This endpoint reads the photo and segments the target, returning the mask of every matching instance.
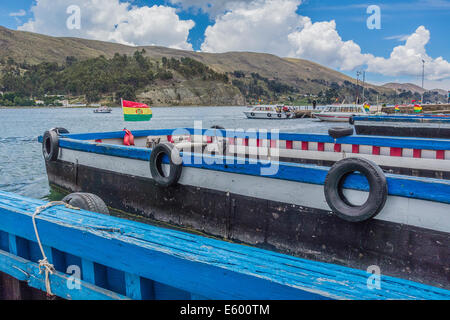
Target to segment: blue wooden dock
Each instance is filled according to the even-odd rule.
[[[38,232],[46,255],[57,271],[48,276],[51,290],[56,296],[66,299],[133,299],[168,300],[231,299],[235,300],[324,299],[450,299],[450,291],[388,276],[381,275],[379,289],[367,285],[370,274],[365,271],[330,264],[311,261],[277,253],[123,219],[80,210],[69,209],[62,206],[55,206],[44,211],[36,217]],[[45,291],[45,274],[39,272],[38,261],[42,259],[32,222],[32,216],[36,208],[45,204],[45,202],[0,191],[0,272],[23,282],[34,288]],[[78,286],[74,285],[74,276],[66,272],[78,269],[80,273]]]

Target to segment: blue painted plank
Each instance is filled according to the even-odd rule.
[[[9,234],[5,232],[0,230],[0,250],[6,251],[9,252]]]
[[[75,150],[94,153],[109,155],[120,157],[129,158],[131,153],[134,159],[149,161],[150,157],[151,150],[149,149],[134,147],[104,144],[100,143],[95,143],[76,140],[70,139],[60,139],[60,147]]]
[[[139,276],[126,272],[125,273],[125,274],[126,296],[134,300],[142,300],[141,278]]]
[[[29,284],[27,285],[45,292],[45,275],[39,273],[39,269],[38,264],[29,261],[2,250],[0,250],[0,272],[8,274],[21,281],[25,281]],[[123,300],[128,298],[110,291],[99,288],[87,283],[81,282],[81,286],[80,289],[68,289],[67,284],[68,276],[60,272],[55,272],[54,274],[50,275],[52,292],[58,296],[67,299],[76,299],[109,300],[113,299],[118,300]]]
[[[25,239],[21,237],[17,236],[12,233],[9,233],[9,252],[20,257],[27,259],[29,258],[29,250],[28,241]]]
[[[82,279],[86,282],[93,284],[96,284],[95,275],[94,264],[95,263],[91,261],[86,259],[82,259],[82,267],[81,265],[82,273]]]
[[[91,260],[150,279],[192,294],[215,299],[294,299],[304,298],[313,299],[328,297],[346,299],[450,299],[449,291],[382,275],[382,290],[370,290],[366,287],[367,275],[365,271],[306,260],[249,247],[164,229],[118,218],[82,211],[74,211],[64,208],[52,208],[39,215],[39,227],[46,235],[46,245],[55,247],[63,251]],[[34,207],[42,202],[0,192],[0,229],[8,232],[12,230],[26,238],[34,237],[30,217]],[[111,225],[120,226],[122,232],[105,232]],[[65,242],[60,241],[59,234],[65,234]],[[22,209],[10,209],[15,206],[22,206]],[[102,228],[94,228],[89,226],[97,226]]]

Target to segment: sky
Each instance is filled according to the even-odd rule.
[[[374,0],[369,2],[344,0],[119,0],[1,0],[0,5],[0,25],[13,29],[35,32],[55,36],[68,36],[115,42],[130,45],[158,45],[179,49],[209,52],[246,51],[270,53],[283,57],[301,58],[316,62],[354,77],[358,71],[366,71],[366,81],[376,84],[391,82],[409,82],[422,86],[423,60],[425,67],[425,88],[430,89],[438,88],[450,90],[450,44],[448,32],[450,28],[450,0]]]

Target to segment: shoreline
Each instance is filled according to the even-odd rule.
[[[0,106],[0,109],[88,109],[92,110],[93,109],[97,109],[97,107],[72,107],[52,106]],[[198,108],[211,107],[221,107],[225,108],[230,107],[246,107],[246,105],[226,106],[220,106],[218,105],[214,106],[206,105],[202,105],[196,106],[198,105],[178,106],[172,106],[169,105],[165,106],[150,106],[150,108],[183,108],[194,107]],[[109,108],[116,109],[121,109],[121,107],[119,106],[112,106]]]

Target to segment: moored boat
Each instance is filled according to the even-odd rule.
[[[293,118],[293,112],[289,108],[285,106],[269,105],[257,105],[248,110],[243,111],[247,118],[252,119],[288,119]]]
[[[92,112],[97,113],[110,113],[112,112],[112,108],[104,106],[102,106],[97,108]]]
[[[133,131],[135,146],[123,146],[125,132],[81,134],[59,134],[54,130],[48,132],[41,138],[49,182],[53,185],[70,192],[90,192],[98,195],[111,207],[148,217],[155,220],[193,229],[216,236],[286,252],[292,255],[364,269],[372,265],[380,266],[382,273],[449,288],[450,208],[450,140],[413,139],[399,138],[262,133],[248,133],[220,130],[179,129],[163,130]],[[400,171],[405,167],[410,170],[407,175],[384,172],[391,167]],[[439,167],[441,179],[425,177]],[[419,158],[414,150],[421,150]]]
[[[360,115],[367,115],[368,111],[361,105],[330,105],[325,108],[320,112],[313,113],[314,117],[321,121],[338,122],[349,122],[350,117]]]

